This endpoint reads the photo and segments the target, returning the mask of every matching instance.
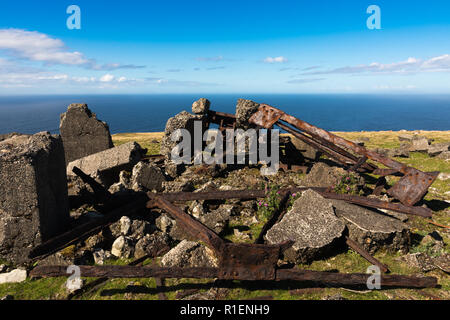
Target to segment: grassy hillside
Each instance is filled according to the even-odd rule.
[[[266,284],[246,283],[243,287],[237,280],[223,296],[224,299],[246,299],[269,295],[276,299],[324,299],[328,297],[337,295],[347,299],[374,299],[450,299],[450,277],[441,270],[426,273],[426,275],[437,277],[440,287],[436,288],[416,290],[406,289],[393,289],[376,291],[356,291],[340,288],[326,288],[306,287],[290,291],[290,283]],[[81,299],[158,299],[154,279],[115,279],[109,281],[103,286],[81,297]],[[0,285],[0,298],[7,294],[11,294],[17,299],[63,299],[67,294],[64,286],[66,278],[51,279],[29,280],[23,283]],[[329,270],[333,269],[343,272],[365,272],[370,264],[351,249],[325,260],[316,261],[309,265],[302,265],[298,267],[314,270]],[[450,202],[450,181],[435,181],[425,199],[425,203],[435,210],[433,221],[443,225],[450,225],[450,206],[445,204]],[[430,223],[427,219],[411,216],[408,222],[413,234],[413,244],[410,252],[426,252],[427,248],[420,244],[417,240],[433,231],[438,231],[446,244],[445,252],[449,252],[450,242],[450,230]],[[387,148],[393,148],[399,146],[398,135],[403,132],[382,131],[380,132],[337,132],[336,134],[348,139],[357,140],[366,137],[370,139],[365,145],[370,148],[380,147]],[[113,141],[117,145],[130,141],[136,141],[149,150],[149,154],[158,154],[160,141],[163,133],[122,133],[113,136]],[[395,159],[424,171],[439,171],[450,173],[450,162],[430,157],[426,154],[412,153],[410,158]],[[166,294],[169,299],[175,299],[177,292],[187,289],[197,289],[201,292],[209,291],[213,280],[182,280],[168,279],[166,285],[168,290]],[[389,265],[392,273],[410,275],[424,273],[397,259],[403,254],[378,251],[374,256],[381,261]],[[450,131],[441,132],[435,131],[415,131],[438,142],[450,142]],[[113,264],[125,264],[129,261],[116,260],[107,262]],[[88,283],[95,279],[86,279]],[[154,263],[149,260],[145,264]]]

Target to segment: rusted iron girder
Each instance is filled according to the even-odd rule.
[[[242,244],[228,243],[219,237],[216,233],[164,198],[159,194],[149,192],[148,196],[150,200],[147,204],[148,208],[157,207],[164,210],[174,218],[183,228],[187,232],[193,237],[202,241],[208,246],[215,251],[219,260],[219,279],[236,279],[259,280],[275,280],[275,271],[278,260],[283,251],[289,248],[294,243],[290,240],[277,245],[249,244]]]
[[[325,198],[341,200],[347,202],[372,208],[391,210],[397,212],[425,217],[432,217],[432,210],[422,207],[414,207],[402,205],[401,203],[392,203],[383,201],[378,199],[346,194],[338,194],[326,191],[326,188],[308,187],[299,187],[295,188],[284,188],[278,191],[283,192],[300,192],[311,189],[317,192]],[[159,194],[167,200],[173,202],[180,202],[198,200],[223,200],[236,198],[243,199],[250,199],[265,198],[267,194],[265,190],[231,190],[227,191],[194,192],[183,192],[165,193]]]
[[[209,279],[229,279],[223,277],[220,268],[202,267],[193,267],[187,268],[171,267],[167,268],[155,267],[143,267],[110,265],[112,266],[79,266],[82,277],[132,278],[186,278]],[[324,285],[337,286],[366,286],[371,275],[362,273],[338,273],[314,271],[297,269],[277,269],[273,280],[278,281],[306,281]],[[385,275],[381,274],[380,280],[381,287],[397,287],[416,288],[437,287],[437,279],[434,277],[421,277],[397,275]],[[67,266],[38,266],[30,272],[30,277],[60,277],[69,276],[67,273]],[[254,280],[242,275],[237,279],[244,280]]]
[[[287,114],[280,110],[271,106],[265,104],[261,104],[258,111],[252,115],[249,121],[254,124],[269,129],[276,125],[283,124],[282,121],[308,134],[312,137],[320,139],[322,142],[326,141],[331,144],[353,152],[367,158],[380,163],[405,175],[392,187],[388,190],[388,194],[401,201],[403,204],[411,206],[421,200],[439,173],[437,172],[426,173],[412,167],[409,167],[392,159],[383,156],[373,151],[367,149],[355,143],[335,135],[327,131]]]

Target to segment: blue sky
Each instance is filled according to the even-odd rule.
[[[450,93],[450,1],[423,1],[377,1],[310,1],[233,1],[138,1],[134,0],[122,1],[27,1],[1,1],[0,8],[0,94],[131,93]],[[66,25],[68,5],[77,5],[81,10],[81,30],[69,30]],[[370,5],[378,5],[381,11],[381,29],[370,30],[365,23],[370,16],[366,11]]]

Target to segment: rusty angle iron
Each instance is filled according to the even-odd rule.
[[[204,242],[215,251],[219,259],[219,265],[218,278],[226,280],[236,280],[240,279],[253,280],[275,280],[276,276],[276,268],[279,257],[282,253],[293,245],[294,241],[288,241],[275,245],[230,243],[226,242],[210,229],[170,202],[160,195],[149,192],[147,194],[150,200],[147,204],[147,208],[157,207],[169,213],[177,222],[181,224],[190,235]]]
[[[423,172],[415,168],[407,166],[401,163],[381,155],[377,153],[331,133],[292,116],[278,109],[266,104],[261,104],[257,112],[252,115],[249,122],[261,127],[269,129],[276,124],[286,130],[290,129],[283,122],[288,124],[309,135],[314,141],[316,148],[322,146],[326,149],[336,147],[351,151],[361,156],[380,163],[403,174],[403,177],[392,187],[387,191],[389,195],[397,199],[405,205],[412,206],[421,200],[428,190],[428,189],[437,177],[440,172]],[[354,164],[359,162],[352,159]],[[297,135],[302,133],[295,131]],[[372,171],[376,171],[375,167]]]

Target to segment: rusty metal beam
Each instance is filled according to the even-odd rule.
[[[109,266],[80,266],[81,277],[89,277],[128,278],[170,278],[225,279],[218,268],[200,267],[186,268],[170,267],[172,268],[150,267],[122,266],[113,265]],[[297,269],[277,269],[274,281],[304,281],[313,282],[319,284],[337,286],[366,286],[371,275],[362,273],[337,273],[313,271]],[[423,288],[437,286],[437,279],[433,277],[421,277],[397,275],[380,275],[381,284],[381,288],[394,287]],[[30,272],[30,277],[59,277],[70,276],[67,273],[67,266],[38,266]],[[243,280],[250,280],[244,274],[237,278]]]
[[[317,192],[326,198],[340,200],[372,208],[391,210],[397,212],[425,217],[432,217],[432,210],[426,208],[420,207],[406,206],[400,203],[391,203],[376,199],[353,195],[326,192],[326,188],[308,187],[299,187],[297,188],[289,188],[281,189],[280,192],[290,191],[291,193],[300,192],[311,189]],[[188,192],[162,193],[160,195],[169,201],[180,201],[207,200],[223,200],[235,198],[242,199],[250,199],[265,198],[267,194],[264,190],[231,190],[229,191],[223,191],[201,192],[196,193]]]
[[[367,158],[380,163],[405,175],[393,187],[388,190],[388,194],[401,201],[403,204],[412,206],[421,200],[438,175],[438,172],[426,173],[419,170],[383,156],[373,151],[367,149],[351,141],[347,140],[292,116],[287,114],[280,110],[265,104],[261,104],[258,111],[251,116],[250,122],[265,128],[270,128],[279,121],[283,121],[308,134],[339,147],[347,150],[351,150],[356,153]]]
[[[365,259],[369,262],[379,267],[381,271],[385,273],[390,271],[389,270],[388,266],[382,263],[378,260],[372,256],[362,247],[356,242],[351,239],[347,236],[346,237],[346,244]]]

